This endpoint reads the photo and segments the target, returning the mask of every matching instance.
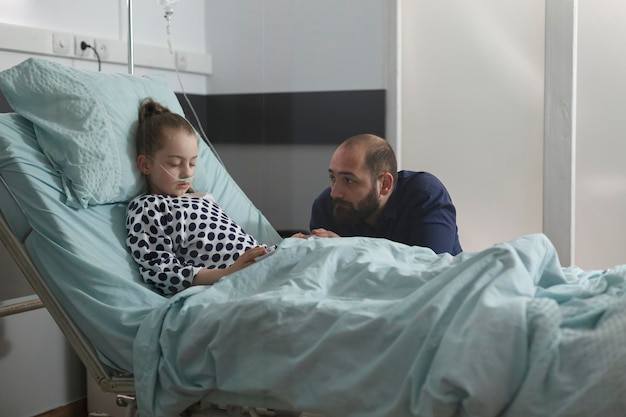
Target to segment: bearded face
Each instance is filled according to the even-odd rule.
[[[378,199],[376,187],[372,186],[368,194],[358,202],[354,203],[338,198],[332,198],[333,212],[334,216],[337,222],[342,223],[350,223],[355,224],[363,222],[375,214],[381,205]]]

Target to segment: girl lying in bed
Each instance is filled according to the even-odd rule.
[[[151,99],[147,99],[140,107],[138,128],[136,136],[137,166],[144,175],[147,183],[147,193],[134,198],[129,204],[126,217],[127,237],[126,241],[134,259],[138,263],[142,279],[164,295],[172,295],[193,285],[210,285],[227,275],[252,264],[256,258],[266,253],[268,249],[229,218],[210,195],[195,193],[191,187],[198,151],[197,135],[187,120]]]

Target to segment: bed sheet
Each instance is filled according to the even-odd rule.
[[[626,269],[624,265],[608,271],[585,271],[575,268],[560,268],[555,249],[543,234],[523,237],[477,253],[438,256],[428,249],[406,246],[381,239],[357,238],[329,239],[286,239],[270,258],[231,275],[209,288],[195,288],[177,295],[142,321],[135,345],[135,376],[139,388],[140,412],[145,416],[174,415],[194,400],[301,410],[332,416],[378,417],[383,416],[525,416],[623,416],[626,409]]]

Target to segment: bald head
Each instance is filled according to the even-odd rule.
[[[386,140],[378,136],[370,134],[363,134],[349,137],[338,147],[337,151],[346,151],[352,153],[364,155],[364,166],[369,172],[373,179],[383,172],[388,172],[393,176],[394,184],[397,180],[397,162],[395,154],[392,148]]]

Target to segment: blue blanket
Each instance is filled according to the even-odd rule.
[[[321,239],[286,239],[271,257],[231,275],[211,287],[194,287],[170,299],[168,303],[148,316],[141,325],[134,346],[134,368],[141,416],[174,416],[196,401],[307,411],[330,416],[380,417],[385,416],[624,416],[626,408],[626,266],[600,272],[560,267],[554,248],[544,235],[529,235],[477,253],[465,253],[454,257],[381,239],[361,238]]]

